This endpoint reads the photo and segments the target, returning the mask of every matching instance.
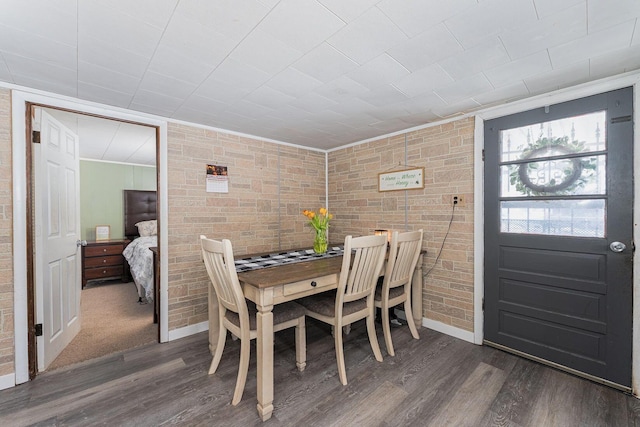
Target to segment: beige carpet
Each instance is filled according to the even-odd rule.
[[[106,282],[96,284],[89,283],[82,291],[81,297],[82,329],[72,341],[52,363],[47,370],[52,370],[90,359],[157,341],[158,332],[157,325],[153,323],[153,304],[139,304],[135,283]]]

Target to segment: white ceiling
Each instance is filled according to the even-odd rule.
[[[82,99],[290,143],[322,149],[328,149],[593,80],[640,69],[640,0],[188,0],[3,0],[0,9],[0,80]]]

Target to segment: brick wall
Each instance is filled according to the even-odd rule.
[[[339,241],[349,234],[355,235],[372,234],[374,229],[424,230],[424,247],[427,251],[423,267],[426,275],[423,279],[423,317],[434,320],[469,331],[473,331],[473,145],[474,118],[468,118],[339,150],[329,153],[329,205],[336,218],[332,221],[330,241]],[[378,192],[378,174],[404,168],[405,163],[409,167],[425,167],[425,188],[417,190]],[[453,212],[453,221],[441,255],[436,264],[436,257],[447,231]],[[454,195],[463,196],[464,203],[452,211],[452,199]]]
[[[168,131],[168,231],[169,331],[208,320],[207,295],[208,280],[200,252],[199,234],[217,238],[228,238],[233,242],[235,254],[251,253],[289,248],[306,241],[311,245],[313,237],[310,229],[303,227],[307,220],[300,214],[303,209],[316,209],[324,203],[325,182],[324,177],[325,154],[178,124],[169,124]],[[224,165],[228,167],[229,193],[206,193],[206,164]]]
[[[11,133],[10,94],[9,90],[0,88],[0,376],[14,372],[14,332],[13,287],[12,210],[12,198]]]

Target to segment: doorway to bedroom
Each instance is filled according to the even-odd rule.
[[[159,322],[154,316],[153,290],[150,294],[134,280],[123,252],[133,238],[125,233],[124,190],[140,190],[155,193],[157,188],[157,131],[155,127],[47,107],[33,106],[31,129],[39,132],[48,115],[54,128],[66,129],[64,135],[77,135],[79,156],[77,173],[79,186],[69,206],[77,205],[77,218],[80,232],[74,257],[68,257],[61,265],[74,265],[79,273],[67,280],[51,280],[45,281],[44,286],[52,288],[43,292],[38,271],[57,271],[45,263],[35,262],[35,294],[29,315],[46,332],[45,339],[64,333],[65,324],[77,321],[80,325],[79,330],[66,345],[52,356],[43,357],[43,349],[50,343],[40,337],[33,345],[38,348],[29,350],[31,372],[49,371],[142,345],[159,341]],[[39,195],[61,193],[64,186],[69,194],[74,194],[69,183],[53,188],[38,170],[49,170],[40,161],[32,164],[31,185],[34,196],[33,217],[35,225],[34,236],[42,232],[42,223],[51,222],[37,205],[46,206],[53,212],[57,211],[55,203],[41,201]],[[73,295],[76,288],[79,292],[79,305],[74,320],[67,312],[73,313],[73,302],[65,301],[65,295]],[[35,252],[44,252],[53,250],[34,244]],[[45,317],[43,307],[60,306],[51,310]],[[68,212],[64,222],[70,223],[69,217]],[[36,158],[39,148],[33,150]],[[31,360],[36,355],[37,363]]]

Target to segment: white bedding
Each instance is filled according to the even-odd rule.
[[[150,303],[154,298],[154,281],[153,258],[153,254],[149,248],[157,246],[157,235],[145,237],[139,237],[132,241],[123,251],[123,255],[129,264],[130,270],[136,285],[138,289],[138,293],[141,298],[146,298]]]

